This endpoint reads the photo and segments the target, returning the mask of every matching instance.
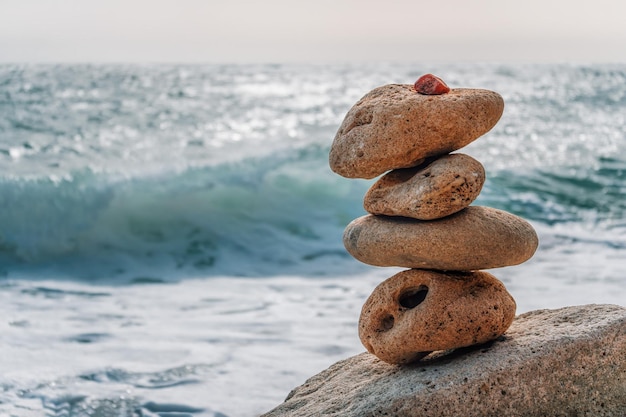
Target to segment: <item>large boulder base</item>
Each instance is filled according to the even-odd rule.
[[[614,305],[584,305],[552,310],[540,310],[518,315],[506,334],[496,341],[482,346],[435,353],[414,364],[401,366],[386,364],[367,352],[336,363],[291,392],[284,403],[267,413],[264,417],[331,416],[354,417],[392,416],[447,417],[451,416],[478,417],[567,416],[626,417],[626,308]]]
[[[340,126],[330,149],[329,162],[331,169],[338,174],[348,178],[373,178],[389,170],[417,166],[424,158],[446,154],[465,146],[490,130],[502,116],[505,102],[497,92],[479,89],[452,89],[449,93],[438,95],[423,95],[416,92],[412,84],[389,84],[370,91],[349,110]]]

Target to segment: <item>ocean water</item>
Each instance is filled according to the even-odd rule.
[[[361,305],[378,283],[401,269],[363,266],[346,253],[341,238],[346,223],[363,214],[362,197],[373,181],[345,179],[329,171],[328,148],[347,110],[370,89],[386,83],[411,83],[425,72],[436,73],[452,87],[476,87],[498,91],[505,99],[505,112],[494,129],[462,150],[484,163],[488,179],[476,204],[504,209],[531,221],[541,241],[535,257],[521,265],[493,270],[517,300],[518,312],[588,303],[625,304],[626,287],[626,65],[572,65],[431,64],[418,62],[342,65],[1,65],[0,75],[0,414],[10,416],[255,416],[282,402],[289,390],[336,361],[363,351],[356,328]]]

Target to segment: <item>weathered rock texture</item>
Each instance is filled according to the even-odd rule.
[[[482,164],[468,155],[457,153],[443,156],[432,161],[428,161],[418,167],[394,170],[388,173],[378,180],[367,192],[364,199],[364,209],[370,213],[382,215],[397,216],[403,216],[423,220],[431,220],[441,218],[457,212],[470,205],[478,196],[485,181],[485,172]]]
[[[291,392],[284,403],[268,413],[264,417],[332,416],[353,417],[394,416],[439,417],[447,416],[514,417],[558,416],[626,417],[626,308],[612,305],[586,305],[553,310],[538,310],[518,316],[502,339],[485,345],[448,352],[435,353],[411,365],[388,365],[367,352],[336,363]]]
[[[433,96],[418,94],[412,85],[392,84],[376,88],[368,93],[349,110],[336,135],[330,150],[329,163],[332,170],[340,175],[350,178],[373,178],[389,170],[417,166],[423,158],[446,154],[465,146],[490,130],[502,115],[504,104],[502,97],[494,91],[475,89],[452,89],[449,93]]]
[[[354,258],[364,263],[377,266],[394,266],[410,268],[467,271],[517,265],[529,259],[537,249],[538,238],[532,226],[520,217],[504,211],[488,207],[470,206],[452,215],[432,221],[424,221],[402,217],[367,215],[353,220],[346,228],[343,236],[344,246]]]
[[[426,270],[412,269],[398,273],[379,284],[364,304],[359,321],[359,337],[367,350],[386,362],[395,364],[412,362],[433,351],[463,347],[487,342],[503,334],[509,327],[515,315],[516,304],[502,283],[492,275],[484,271],[464,272],[438,272]]]

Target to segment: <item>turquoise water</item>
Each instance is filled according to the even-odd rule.
[[[327,162],[329,145],[348,108],[370,89],[386,83],[411,83],[424,72],[436,73],[451,86],[494,89],[505,98],[505,112],[494,130],[462,150],[484,163],[488,179],[476,203],[503,209],[524,217],[536,227],[541,243],[536,255],[525,265],[490,271],[503,280],[518,302],[518,312],[583,303],[621,303],[626,295],[626,65],[443,65],[378,63],[369,65],[141,66],[109,65],[0,66],[0,310],[4,318],[0,325],[0,412],[16,415],[130,415],[140,409],[146,415],[254,415],[272,407],[305,378],[340,359],[363,350],[355,334],[360,306],[376,284],[396,271],[359,264],[346,253],[341,238],[346,223],[363,214],[362,197],[372,181],[346,179],[331,173]]]

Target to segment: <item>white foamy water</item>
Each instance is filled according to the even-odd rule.
[[[368,273],[328,278],[306,278],[295,276],[252,278],[213,277],[187,279],[180,283],[124,286],[89,285],[84,283],[28,280],[5,282],[0,294],[2,354],[0,358],[3,391],[0,412],[22,416],[61,415],[130,415],[140,410],[156,413],[173,411],[192,416],[252,416],[267,411],[283,401],[290,390],[335,362],[364,351],[357,334],[357,322],[362,304],[377,284],[400,268],[372,268]],[[578,255],[565,248],[541,248],[535,258],[522,266],[490,271],[502,280],[518,303],[518,313],[535,309],[594,303],[622,304],[626,293],[623,280],[616,279],[626,268],[622,249],[588,254],[588,266],[575,275],[567,272]]]

